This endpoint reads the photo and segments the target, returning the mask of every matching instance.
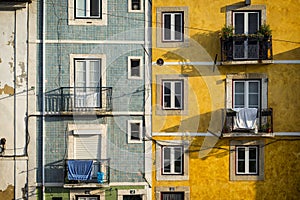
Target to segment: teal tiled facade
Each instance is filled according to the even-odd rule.
[[[106,152],[107,156],[110,160],[110,183],[133,182],[131,183],[145,182],[143,177],[145,165],[144,150],[145,146],[143,141],[139,143],[128,143],[127,131],[128,129],[127,124],[128,120],[139,120],[144,121],[144,98],[145,94],[144,87],[144,69],[141,79],[128,79],[128,56],[137,56],[142,58],[144,68],[145,56],[144,44],[145,36],[145,13],[132,13],[128,12],[128,0],[107,0],[107,13],[107,25],[102,26],[94,25],[68,25],[68,0],[52,0],[46,2],[46,24],[45,41],[39,45],[37,56],[38,56],[37,67],[38,80],[37,88],[39,100],[38,105],[39,111],[42,111],[42,82],[45,81],[44,85],[46,94],[61,87],[70,87],[71,77],[70,65],[72,61],[70,54],[82,54],[87,55],[98,54],[105,55],[106,59],[105,69],[105,77],[106,82],[103,86],[112,88],[112,112],[97,115],[93,112],[81,117],[80,111],[76,111],[76,117],[71,115],[64,116],[57,113],[48,113],[43,124],[39,120],[38,127],[38,168],[42,169],[42,155],[44,155],[44,182],[47,184],[64,184],[66,171],[65,167],[68,156],[68,151],[69,145],[67,128],[69,124],[101,124],[107,124],[106,143]],[[38,39],[42,40],[42,18],[40,17],[38,21]],[[45,46],[45,57],[44,70],[45,77],[43,77],[42,48],[43,43]],[[42,15],[42,1],[38,1],[38,17]],[[38,171],[38,183],[43,182],[42,177],[42,170]],[[44,136],[44,151],[41,147]]]

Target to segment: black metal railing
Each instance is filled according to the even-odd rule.
[[[256,134],[269,133],[273,133],[273,109],[271,108],[268,108],[264,109],[258,109],[257,113],[256,124],[257,130],[249,129],[250,130],[244,129],[235,129],[234,124],[234,120],[236,120],[237,112],[231,109],[227,109],[226,112],[225,122],[223,128],[222,132],[223,134],[230,133],[237,133],[235,132],[242,133],[252,133]],[[257,131],[257,133],[254,132]]]
[[[45,97],[45,112],[64,112],[89,111],[93,110],[108,111],[112,111],[112,88],[110,87],[60,87],[60,88],[46,92]]]
[[[91,175],[91,179],[87,180],[69,180],[68,177],[68,172],[69,174],[68,167],[68,161],[70,160],[66,160],[65,167],[65,184],[72,184],[89,183],[108,184],[110,183],[110,159],[101,159],[99,160],[93,160],[92,171]],[[80,160],[84,160],[82,159],[77,159]]]
[[[245,60],[243,61],[252,60],[272,60],[273,58],[272,47],[272,37],[266,37],[252,36],[242,35],[240,36],[234,36],[226,38],[221,38],[221,60],[222,62],[231,61],[238,61]]]

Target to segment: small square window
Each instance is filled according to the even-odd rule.
[[[142,141],[142,120],[128,120],[128,143],[141,143]]]
[[[128,0],[128,11],[131,12],[143,12],[143,4],[142,0]]]
[[[131,79],[142,79],[142,74],[143,70],[142,65],[143,67],[142,58],[143,57],[135,57],[132,56],[128,57],[128,78]]]

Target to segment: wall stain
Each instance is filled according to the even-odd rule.
[[[12,32],[13,35],[10,36],[10,39],[7,44],[8,45],[12,46],[14,48],[14,32]]]
[[[0,200],[7,200],[14,199],[14,186],[10,185],[8,185],[8,186],[5,190],[1,191],[3,190],[0,190]]]
[[[6,83],[3,88],[0,88],[0,96],[3,92],[3,94],[13,95],[14,93],[14,88],[10,86],[9,87]]]
[[[27,74],[25,70],[25,66],[24,62],[19,62],[19,65],[21,69],[21,74],[17,76],[16,84],[18,88],[19,87],[22,86],[22,82],[23,84],[26,80]]]

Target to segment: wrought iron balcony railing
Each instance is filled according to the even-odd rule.
[[[107,159],[93,160],[91,175],[89,179],[87,180],[73,180],[77,178],[73,178],[71,181],[68,174],[71,173],[68,169],[69,169],[69,162],[71,161],[90,161],[88,160],[79,159],[77,160],[66,160],[65,171],[65,184],[70,185],[79,185],[83,183],[86,184],[90,183],[101,184],[109,184],[110,182],[110,159]],[[75,164],[74,163],[72,164],[76,166],[76,162],[75,163]]]
[[[241,36],[236,35],[231,37],[225,38],[221,38],[221,60],[223,64],[227,62],[233,63],[231,62],[236,61],[259,61],[256,63],[263,63],[263,61],[268,61],[265,63],[269,63],[273,58],[272,47],[272,37],[260,37],[256,35],[246,36],[248,35],[239,35]]]
[[[226,116],[225,121],[222,132],[223,137],[242,136],[273,136],[273,109],[271,108],[268,108],[264,109],[258,109],[257,111],[257,115],[256,120],[255,129],[241,129],[237,128],[234,126],[237,115],[237,112],[231,109],[227,109],[226,112]]]
[[[112,111],[112,88],[110,87],[69,87],[62,87],[45,93],[45,112],[49,113],[64,112],[82,112],[95,110],[100,111]]]

